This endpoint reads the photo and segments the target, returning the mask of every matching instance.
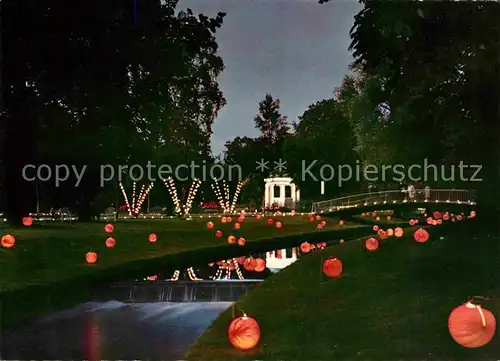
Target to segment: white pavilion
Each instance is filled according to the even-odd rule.
[[[297,248],[291,248],[291,254],[285,249],[267,252],[266,253],[266,266],[271,272],[275,273],[292,264],[298,259],[297,254]]]
[[[265,185],[264,206],[269,207],[276,205],[279,207],[288,207],[293,209],[300,200],[300,191],[297,186],[293,183],[293,179],[290,177],[274,177],[265,179]]]

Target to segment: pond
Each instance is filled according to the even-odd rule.
[[[334,241],[321,244],[307,252],[298,248],[282,249],[213,262],[209,261],[198,265],[187,265],[179,270],[166,268],[148,276],[142,275],[133,280],[117,280],[116,284],[107,285],[95,290],[94,300],[36,321],[28,325],[7,331],[2,334],[0,359],[85,359],[90,360],[115,359],[149,359],[180,360],[192,344],[211,324],[214,320],[236,300],[271,275],[293,263],[305,254],[338,242]],[[165,290],[183,287],[182,296],[165,296]],[[217,288],[217,292],[208,293],[202,290],[208,285]],[[228,285],[239,287],[240,291],[228,291]],[[241,289],[243,284],[251,286]]]

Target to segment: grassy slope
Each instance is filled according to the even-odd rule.
[[[0,290],[4,291],[22,288],[31,285],[48,284],[63,279],[95,273],[110,267],[137,260],[155,258],[191,250],[223,245],[227,245],[227,235],[244,236],[250,243],[275,237],[314,232],[316,223],[310,223],[303,215],[294,217],[274,217],[284,223],[283,229],[278,229],[266,224],[264,220],[259,221],[249,217],[244,222],[240,231],[234,231],[231,224],[222,224],[218,221],[213,230],[208,230],[206,226],[207,218],[189,221],[177,220],[149,220],[119,221],[112,236],[118,241],[113,249],[106,249],[104,242],[109,235],[104,232],[104,222],[83,224],[53,223],[17,229],[3,229],[1,233],[11,233],[17,238],[16,246],[11,249],[0,248]],[[86,265],[85,254],[91,250],[99,252],[99,259],[96,265]],[[155,244],[148,243],[148,235],[153,232],[158,235],[158,240]],[[214,236],[215,229],[222,229],[226,235],[220,239]],[[338,229],[338,222],[330,222],[325,230]]]
[[[372,253],[364,252],[361,241],[352,241],[303,258],[298,262],[266,281],[261,287],[244,297],[237,305],[260,322],[263,337],[259,349],[246,353],[232,349],[227,340],[227,326],[231,317],[230,309],[224,313],[197,342],[186,356],[190,360],[312,360],[338,360],[361,359],[383,360],[410,359],[442,360],[459,359],[477,360],[497,359],[500,354],[500,342],[497,335],[488,346],[473,350],[462,348],[451,339],[447,329],[447,318],[452,309],[465,301],[469,296],[478,295],[493,296],[483,304],[498,317],[500,313],[500,286],[497,276],[500,272],[500,237],[480,234],[476,232],[465,233],[459,225],[441,241],[436,233],[443,227],[433,227],[429,242],[422,244],[414,242],[410,235],[402,239],[391,238],[382,241],[380,249]],[[336,280],[328,279],[320,272],[322,258],[334,256],[343,260],[344,270],[342,277]]]

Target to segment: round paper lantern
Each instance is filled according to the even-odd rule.
[[[231,223],[232,222],[232,218],[230,217],[226,217],[226,219],[227,223]]]
[[[392,220],[391,216],[387,216],[387,221],[391,221]]]
[[[436,211],[433,213],[433,217],[436,219],[440,219],[442,216],[442,214],[440,212]]]
[[[104,228],[105,232],[108,233],[112,233],[114,230],[114,225],[112,224],[106,224]]]
[[[363,213],[362,212],[361,217],[365,217],[365,213]]]
[[[312,217],[309,217],[309,222],[312,222],[310,223],[314,222],[315,218],[314,220],[314,217],[310,216]]]
[[[277,226],[275,227],[279,229],[282,228],[282,222],[278,221],[279,222],[276,222],[275,226]]]
[[[382,240],[387,239],[388,237],[388,236],[387,232],[386,232],[382,230],[381,231],[380,233],[379,231],[379,236],[381,239]]]
[[[335,278],[340,276],[343,270],[343,266],[341,261],[339,259],[331,257],[332,258],[326,259],[323,263],[323,271],[327,276],[331,278]]]
[[[312,248],[310,243],[306,242],[304,242],[300,245],[300,249],[302,253],[308,253],[310,252]]]
[[[441,220],[443,219],[438,219],[437,222],[438,225],[441,225],[443,221]]]
[[[370,216],[372,214],[370,212],[366,212],[366,216]]]
[[[91,252],[93,251],[86,253],[86,260],[88,264],[92,264],[96,263],[98,256],[96,252]]]
[[[23,225],[26,226],[31,226],[33,223],[33,218],[31,217],[24,217],[22,220]]]
[[[470,218],[474,218],[476,215],[476,211],[472,210],[470,213]]]
[[[271,218],[268,218],[267,223],[268,225],[272,225],[274,222],[275,221]]]
[[[245,257],[243,256],[239,257],[237,260],[238,264],[243,265],[245,260]]]
[[[240,223],[244,222],[245,218],[244,216],[240,216],[237,220],[238,223]]]
[[[266,261],[264,259],[260,258],[257,258],[255,259],[256,263],[254,270],[256,272],[263,272],[265,270],[266,266]]]
[[[387,236],[388,236],[390,237],[394,235],[394,230],[390,228],[387,230]]]
[[[324,226],[320,223],[321,224],[317,224],[316,228],[317,230],[321,230],[323,227]]]
[[[380,221],[380,217],[377,216],[376,219],[376,221]]]
[[[326,226],[326,221],[324,220],[323,219],[320,223],[322,227]]]
[[[14,247],[16,240],[14,236],[9,234],[8,234],[1,236],[1,245],[5,248],[10,248]]]
[[[244,314],[242,315],[244,316],[233,319],[230,324],[228,330],[228,335],[230,343],[236,348],[242,350],[249,350],[253,348],[258,344],[260,340],[261,334],[260,328],[258,322],[254,319]]]
[[[404,232],[402,228],[401,227],[397,227],[396,229],[395,227],[394,234],[397,238],[401,238],[403,236]]]
[[[433,218],[432,217],[428,217],[426,221],[428,223],[426,224],[432,225],[433,221]]]
[[[462,220],[462,215],[457,215],[456,218],[459,222],[460,221]]]
[[[214,223],[210,221],[206,223],[206,225],[208,229],[212,229],[214,227]]]
[[[227,239],[229,244],[235,244],[236,242],[236,237],[232,235],[229,235]]]
[[[449,220],[450,217],[448,213],[445,213],[443,216],[443,220],[445,220],[445,221]]]
[[[292,216],[295,216],[296,215],[296,211],[294,210],[292,210],[291,213]]]
[[[417,242],[422,243],[427,242],[429,238],[429,234],[425,229],[421,228],[417,230],[416,230],[414,234],[414,238]]]
[[[321,216],[320,215],[316,215],[315,219],[318,221],[322,220],[321,219]]]
[[[375,213],[374,211],[372,214],[373,217],[376,217],[377,215],[376,211]]]
[[[215,235],[217,238],[221,238],[223,236],[223,232],[221,230],[217,230],[215,233]]]
[[[225,217],[221,217],[221,223],[227,223],[227,218]]]
[[[259,214],[257,214],[256,217],[257,220],[261,220],[262,218],[263,217]]]
[[[448,320],[448,327],[450,334],[455,341],[462,346],[468,348],[476,348],[481,347],[489,343],[495,334],[496,326],[496,320],[493,314],[488,309],[483,309],[480,305],[476,305],[468,301],[466,304],[456,307],[450,314]]]
[[[341,227],[345,225],[343,224],[345,224],[343,220],[340,220],[339,222],[339,226],[341,226]]]
[[[414,220],[412,219],[410,219],[409,224],[410,226],[414,226],[415,224]]]
[[[155,233],[151,233],[150,235],[149,233],[148,240],[151,243],[155,243],[157,240],[157,235]]]
[[[344,243],[345,242],[344,239],[342,239],[338,242],[340,243]]]
[[[281,216],[282,214],[279,210],[277,213],[276,211],[276,216]]]
[[[106,247],[109,248],[113,248],[115,246],[116,242],[116,240],[112,237],[108,237],[105,242]]]
[[[437,220],[434,219],[432,222],[432,225],[435,226],[438,224]]]
[[[235,230],[239,230],[241,227],[240,223],[235,223],[233,227],[234,227]]]
[[[257,264],[255,259],[252,257],[247,257],[245,260],[243,265],[246,270],[249,271],[254,271]]]
[[[373,238],[370,238],[365,241],[365,246],[368,251],[374,251],[378,249],[379,245],[379,243],[377,239]]]
[[[379,230],[379,227],[376,225],[373,226],[373,231],[375,231],[375,232]]]
[[[239,246],[245,246],[247,242],[245,238],[244,237],[240,237],[237,242]]]

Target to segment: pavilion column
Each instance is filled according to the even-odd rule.
[[[297,189],[296,192],[296,202],[300,202],[300,189]]]
[[[285,206],[285,185],[280,185],[280,200],[281,206]]]
[[[296,200],[296,186],[293,182],[290,186],[291,188],[291,195],[293,203],[293,208],[295,208]]]
[[[265,188],[264,203],[264,207],[267,207],[269,202],[269,185],[267,184],[266,183]]]

